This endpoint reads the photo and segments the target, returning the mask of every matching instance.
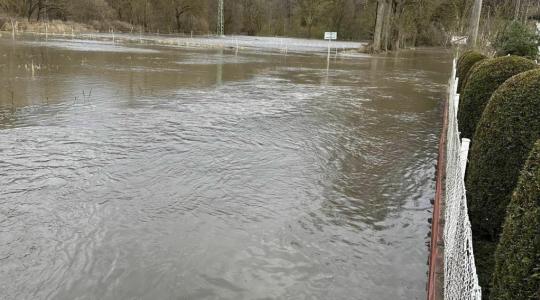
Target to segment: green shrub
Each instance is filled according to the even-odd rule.
[[[470,162],[467,172],[466,183],[469,212],[475,245],[486,244],[497,242],[506,213],[506,209],[518,180],[520,172],[535,141],[540,138],[540,69],[536,69],[514,76],[499,87],[487,105],[477,128],[470,153]],[[475,259],[485,264],[478,266],[479,279],[488,294],[485,284],[491,281],[494,250],[475,251]]]
[[[458,117],[459,124],[462,137],[472,138],[485,107],[492,95],[503,82],[515,75],[535,68],[538,66],[532,61],[521,57],[513,56],[488,59],[479,62],[470,72],[466,87],[461,95],[459,104]]]
[[[469,72],[476,63],[486,58],[483,54],[471,50],[463,53],[459,58],[457,64],[457,77],[459,78],[458,87],[458,93],[461,93],[466,83],[466,80],[468,76]]]
[[[506,207],[510,199],[510,195],[517,182],[520,171],[534,142],[540,137],[540,69],[535,69],[515,76],[504,83],[495,93],[489,102],[479,123],[472,145],[466,183],[472,227],[474,231],[494,238],[498,236],[505,214]]]
[[[496,300],[527,299],[540,299],[540,139],[535,145],[522,172],[517,186],[513,193],[511,201],[507,209],[507,214],[500,240],[495,256],[495,269],[493,275],[493,285],[491,291],[491,299]]]
[[[534,30],[519,22],[512,22],[499,34],[493,45],[497,52],[497,55],[501,56],[510,54],[528,57],[534,60],[538,54],[539,39]]]

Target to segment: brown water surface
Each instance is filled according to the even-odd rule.
[[[441,125],[441,107],[449,65],[449,54],[442,51],[424,50],[379,57],[334,58],[327,74],[325,56],[314,54],[239,53],[223,50],[185,50],[62,40],[12,40],[3,38],[0,47],[0,299],[424,299],[425,293],[428,232],[438,136]]]

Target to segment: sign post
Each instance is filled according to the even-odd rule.
[[[327,40],[336,40],[337,38],[337,32],[325,32],[324,39]]]
[[[337,40],[337,32],[325,32],[324,37],[325,40],[328,40],[328,47],[327,66],[327,70],[328,72],[330,61],[331,42],[331,40]]]

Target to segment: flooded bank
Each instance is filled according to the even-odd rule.
[[[95,51],[95,43],[104,46],[117,46],[128,45],[132,47],[137,45],[166,47],[178,49],[225,49],[239,51],[264,52],[279,52],[285,55],[292,53],[327,53],[329,47],[333,56],[337,56],[343,53],[347,55],[350,53],[359,55],[366,50],[367,42],[335,41],[329,42],[325,40],[281,37],[248,36],[238,35],[219,36],[211,35],[198,35],[193,36],[169,34],[152,34],[104,33],[87,33],[77,32],[51,33],[43,32],[25,32],[11,33],[12,39],[32,39],[36,42],[46,42],[52,46],[55,42],[68,43],[78,46],[82,51],[87,47]]]
[[[83,48],[68,42],[0,39],[0,266],[0,289],[3,298],[10,299],[303,299],[423,299],[425,295],[428,231],[441,113],[451,55],[435,50],[404,52],[398,56],[332,59],[330,71],[326,71],[326,57],[316,55],[240,52],[221,50],[193,51],[154,47],[110,45],[88,42]]]

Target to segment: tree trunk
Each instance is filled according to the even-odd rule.
[[[32,13],[33,15],[34,5],[32,0],[31,0],[27,2],[27,18],[29,22],[31,19]]]
[[[475,0],[475,3],[473,9],[471,23],[470,42],[470,46],[472,47],[476,47],[477,40],[478,36],[480,17],[481,17],[482,4],[482,0]]]
[[[384,20],[386,3],[385,0],[378,0],[377,5],[377,12],[373,41],[372,51],[377,52],[381,51],[381,45],[383,28]]]
[[[395,40],[394,46],[393,44],[392,46],[392,50],[399,50],[404,43],[403,42],[404,35],[403,33],[403,29],[400,23],[401,17],[403,15],[404,11],[404,2],[402,1],[398,1],[395,5],[393,14],[393,18],[392,27]]]
[[[527,0],[527,5],[526,3],[525,8],[523,16],[523,23],[526,23],[528,19],[529,15],[529,11],[531,6],[531,1],[529,0]],[[540,5],[540,2],[539,3]]]
[[[147,13],[148,7],[148,0],[145,0],[144,13],[144,17],[143,24],[145,31],[148,29],[148,20],[147,15],[148,11]]]
[[[397,33],[395,43],[392,48],[392,50],[399,50],[401,47],[402,32],[400,28],[398,27],[397,29]]]
[[[516,0],[515,14],[514,19],[514,20],[518,20],[520,18],[521,4],[521,0]]]
[[[310,15],[307,17],[305,19],[308,31],[308,38],[311,38],[312,34],[313,21],[314,21],[310,11]]]
[[[389,51],[389,42],[391,29],[391,25],[393,10],[393,0],[391,0],[386,3],[385,17],[383,25],[383,31],[384,47],[385,51]]]
[[[43,3],[42,1],[44,0],[38,0],[38,6],[36,21],[38,21],[39,23],[41,16],[43,7]]]
[[[180,18],[182,14],[182,13],[177,7],[175,10],[175,16],[176,22],[177,32],[180,32],[181,28],[181,23]]]

